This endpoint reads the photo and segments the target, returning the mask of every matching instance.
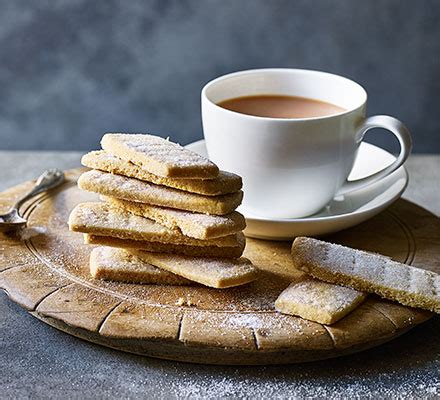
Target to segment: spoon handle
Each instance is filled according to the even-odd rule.
[[[32,190],[19,200],[16,203],[13,208],[19,209],[22,204],[33,197],[43,192],[54,188],[58,186],[63,183],[65,178],[62,170],[56,169],[49,169],[39,176],[39,177],[36,181],[35,185]]]

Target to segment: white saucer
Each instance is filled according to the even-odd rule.
[[[336,198],[320,212],[306,218],[286,219],[274,219],[257,216],[247,212],[242,205],[238,210],[246,217],[247,227],[245,231],[246,236],[263,239],[280,240],[290,240],[297,236],[314,236],[332,233],[354,226],[376,215],[401,196],[408,184],[408,175],[406,170],[403,166],[385,178],[367,187]],[[362,142],[354,167],[349,179],[358,179],[378,171],[391,164],[396,159],[393,155],[382,149],[371,144]],[[204,139],[190,144],[186,147],[202,155],[207,156]]]

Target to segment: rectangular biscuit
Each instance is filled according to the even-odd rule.
[[[426,309],[440,314],[440,275],[433,272],[413,267],[394,261],[387,257],[334,244],[306,237],[297,237],[293,243],[292,248],[293,266],[320,280],[351,287],[357,290],[376,294],[384,298],[398,302],[406,306]]]
[[[205,196],[174,189],[135,179],[96,170],[92,170],[82,174],[79,178],[78,183],[78,187],[84,190],[98,193],[102,195],[133,201],[166,207],[195,212],[218,215],[223,215],[228,214],[235,210],[241,203],[243,196],[243,191],[219,196]]]
[[[286,314],[299,316],[305,319],[328,325],[332,324],[342,318],[357,307],[367,296],[365,293],[346,287],[323,282],[309,277],[305,277],[297,282],[294,282],[280,294],[275,303],[275,308],[282,313]]]
[[[130,177],[160,185],[208,196],[213,196],[227,194],[237,192],[242,188],[242,180],[240,176],[226,171],[220,171],[218,177],[211,179],[202,179],[168,178],[152,174],[141,167],[130,162],[121,159],[104,151],[103,150],[90,152],[84,155],[81,160],[82,164],[87,167],[104,171],[111,173]]]
[[[150,284],[179,285],[191,285],[193,282],[165,270],[156,267],[139,259],[137,256],[123,249],[104,247],[95,247],[90,254],[90,271],[92,276],[97,279],[107,280],[119,282],[124,282]]]
[[[257,279],[258,271],[248,259],[242,258],[232,260],[228,260],[217,258],[197,258],[179,255],[175,255],[144,252],[139,251],[134,253],[142,260],[156,266],[188,279],[202,284],[206,286],[217,288],[225,288],[242,285],[248,283]]]
[[[107,246],[128,249],[133,249],[154,252],[186,255],[196,257],[208,257],[231,258],[237,258],[242,255],[245,245],[245,239],[243,234],[238,234],[238,246],[227,246],[223,247],[213,246],[196,246],[182,245],[149,241],[142,241],[127,239],[123,239],[107,236],[102,236],[90,234],[84,234],[84,242],[87,244]]]
[[[123,239],[144,240],[149,240],[154,242],[167,243],[196,246],[215,246],[222,247],[239,246],[237,234],[230,235],[214,239],[202,240],[188,237],[184,235],[177,229],[170,229],[159,224],[149,219],[133,214],[128,211],[113,206],[108,203],[100,202],[79,203],[71,212],[68,221],[70,231],[94,234],[102,236],[110,236]]]
[[[205,240],[233,234],[241,231],[247,226],[243,215],[235,211],[229,214],[222,216],[194,213],[175,209],[167,208],[141,203],[134,202],[105,196],[101,196],[101,199],[109,203],[113,206],[126,210],[134,214],[149,218],[166,227],[173,230],[178,229],[182,234],[193,238]]]
[[[219,170],[215,164],[206,158],[175,143],[157,136],[146,134],[136,134],[106,133],[101,140],[101,145],[104,150],[124,160],[129,161],[158,176],[180,178],[193,178],[210,179],[218,176]]]

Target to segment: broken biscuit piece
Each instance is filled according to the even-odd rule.
[[[294,282],[280,294],[275,303],[275,308],[282,313],[297,316],[316,322],[329,325],[334,323],[342,318],[353,310],[366,298],[366,294],[353,289],[321,281],[309,277],[305,277],[297,282]]]

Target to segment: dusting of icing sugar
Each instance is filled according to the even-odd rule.
[[[17,234],[20,240],[23,241],[28,240],[39,235],[45,234],[47,231],[46,227],[42,226],[35,226],[33,227],[26,227],[19,231],[17,231]]]
[[[124,148],[135,152],[159,162],[178,166],[191,167],[201,167],[203,168],[216,166],[211,161],[204,157],[175,143],[157,136],[146,134],[105,134],[101,143],[104,150],[114,150],[116,146],[120,146]]]
[[[375,379],[368,375],[356,377],[352,375],[348,383],[343,373],[332,380],[315,374],[312,369],[301,365],[296,368],[287,366],[274,368],[268,367],[259,367],[259,373],[255,374],[250,370],[243,370],[239,368],[224,370],[216,369],[209,375],[203,370],[203,379],[194,379],[190,373],[183,374],[179,373],[179,379],[170,380],[171,386],[171,392],[177,393],[179,398],[192,399],[207,399],[230,398],[300,399],[307,398],[320,399],[329,398],[333,399],[362,398],[377,399],[375,398],[389,399],[426,398],[435,399],[440,393],[440,383],[438,379],[430,383],[423,382],[423,377],[418,377],[418,383],[409,381],[394,385],[386,379]]]
[[[310,278],[304,278],[303,280],[293,283],[281,293],[279,299],[288,304],[292,303],[306,306],[320,310],[325,310],[329,312],[334,312],[351,307],[353,303],[358,303],[360,298],[364,297],[363,293],[350,288],[324,282]]]
[[[267,321],[265,321],[257,314],[244,313],[242,314],[234,314],[223,320],[220,324],[220,327],[231,326],[238,328],[244,328],[259,329],[267,326]]]

